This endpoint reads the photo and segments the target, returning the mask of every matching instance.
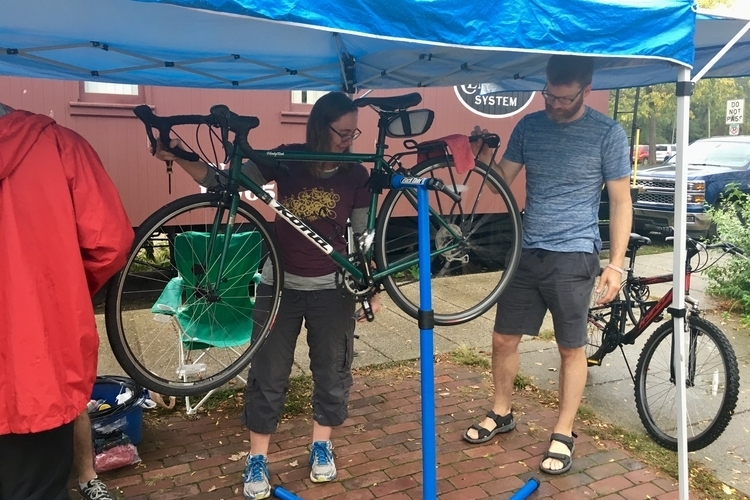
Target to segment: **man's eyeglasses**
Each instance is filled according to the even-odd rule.
[[[350,134],[343,134],[339,132],[329,124],[329,128],[339,136],[342,142],[354,141],[360,136],[362,132],[358,128],[354,130],[354,132]]]
[[[548,104],[552,104],[556,101],[565,106],[570,105],[577,99],[579,95],[583,92],[584,88],[582,88],[572,97],[562,97],[556,96],[552,94],[547,91],[547,87],[545,86],[541,93],[545,100]]]

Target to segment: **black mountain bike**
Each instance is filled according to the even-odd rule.
[[[646,340],[633,374],[622,346],[632,344],[654,323],[662,321],[672,302],[673,294],[672,288],[659,300],[649,300],[649,285],[673,282],[673,274],[640,278],[633,273],[638,248],[649,243],[651,239],[632,233],[626,255],[629,259],[626,278],[616,299],[604,305],[595,305],[594,300],[588,314],[589,344],[585,347],[589,366],[600,366],[604,357],[619,347],[623,354],[635,386],[635,398],[638,414],[649,435],[662,446],[677,451],[677,410],[675,366],[673,354],[674,331],[671,316]],[[705,244],[688,237],[685,280],[687,315],[685,319],[686,359],[687,378],[684,382],[687,388],[688,448],[692,452],[706,447],[719,437],[730,422],[737,402],[739,389],[739,371],[734,351],[729,341],[718,327],[701,316],[697,301],[689,296],[691,273],[703,271],[727,254],[742,255],[742,250],[728,243]],[[712,249],[723,250],[722,254],[712,260],[707,252]],[[671,228],[652,228],[664,234],[672,234]],[[694,268],[691,263],[696,256],[699,260]]]

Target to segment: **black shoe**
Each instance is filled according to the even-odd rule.
[[[82,489],[79,485],[79,491],[84,498],[88,500],[115,500],[108,491],[105,484],[99,478],[95,478],[86,483]]]

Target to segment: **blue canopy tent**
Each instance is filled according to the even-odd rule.
[[[678,81],[678,170],[676,188],[674,273],[684,275],[686,200],[686,152],[691,70],[700,78],[750,75],[750,24],[746,21],[696,13],[690,0],[490,0],[481,3],[450,0],[362,0],[358,2],[277,0],[3,0],[0,9],[0,74],[32,77],[207,88],[347,90],[443,86],[492,81],[499,90],[539,90],[544,85],[546,61],[551,53],[585,54],[596,57],[595,89],[610,89]],[[678,386],[680,499],[688,499],[688,484],[684,386]],[[684,342],[675,342],[679,380],[685,379]],[[684,283],[676,281],[673,308],[684,309]],[[675,317],[675,332],[683,332],[683,318]]]
[[[448,86],[478,81],[497,82],[503,90],[537,90],[543,85],[546,60],[550,53],[576,53],[598,56],[595,89],[610,89],[676,81],[678,67],[690,66],[699,71],[743,25],[742,21],[695,15],[688,0],[547,0],[538,2],[499,0],[461,6],[450,0],[341,3],[337,0],[323,0],[300,6],[296,1],[202,0],[144,1],[124,0],[4,0],[0,20],[0,74],[65,79],[82,79],[124,83],[213,88],[326,89],[398,88],[428,86]],[[706,76],[737,76],[750,74],[750,62],[739,49],[750,44],[748,36]]]

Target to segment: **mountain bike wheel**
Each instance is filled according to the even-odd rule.
[[[689,328],[685,335],[687,344],[686,368],[688,373],[687,391],[688,451],[694,451],[706,447],[719,437],[730,421],[737,402],[739,387],[739,373],[736,358],[730,343],[716,326],[702,318],[694,316],[686,318],[689,323]],[[657,443],[668,449],[677,450],[677,411],[676,388],[672,368],[673,324],[671,320],[657,329],[647,341],[639,358],[636,370],[635,399],[639,416],[647,431]]]
[[[222,194],[197,194],[178,199],[155,212],[137,230],[133,246],[124,269],[111,280],[107,293],[105,310],[107,333],[114,355],[127,374],[144,387],[164,395],[191,396],[205,393],[231,380],[246,367],[267,336],[278,308],[283,283],[277,242],[263,217],[245,202],[239,203],[229,244],[224,253],[225,230],[229,211]],[[261,297],[256,292],[261,270],[269,271],[274,284],[269,295]],[[218,218],[218,236],[211,236],[212,226]],[[219,280],[222,254],[224,263]]]
[[[464,174],[458,174],[451,160],[436,158],[420,163],[410,170],[410,175],[441,179],[447,187],[461,194],[462,200],[458,205],[441,192],[429,191],[430,205],[434,212],[430,215],[432,287],[434,291],[433,307],[435,325],[455,325],[474,319],[491,308],[510,281],[520,260],[521,246],[521,218],[515,201],[509,188],[496,172],[477,162],[474,169]],[[416,319],[419,304],[417,211],[415,190],[391,190],[384,200],[378,216],[376,234],[375,259],[379,270],[403,266],[401,271],[384,278],[383,284],[390,297],[405,312]]]

